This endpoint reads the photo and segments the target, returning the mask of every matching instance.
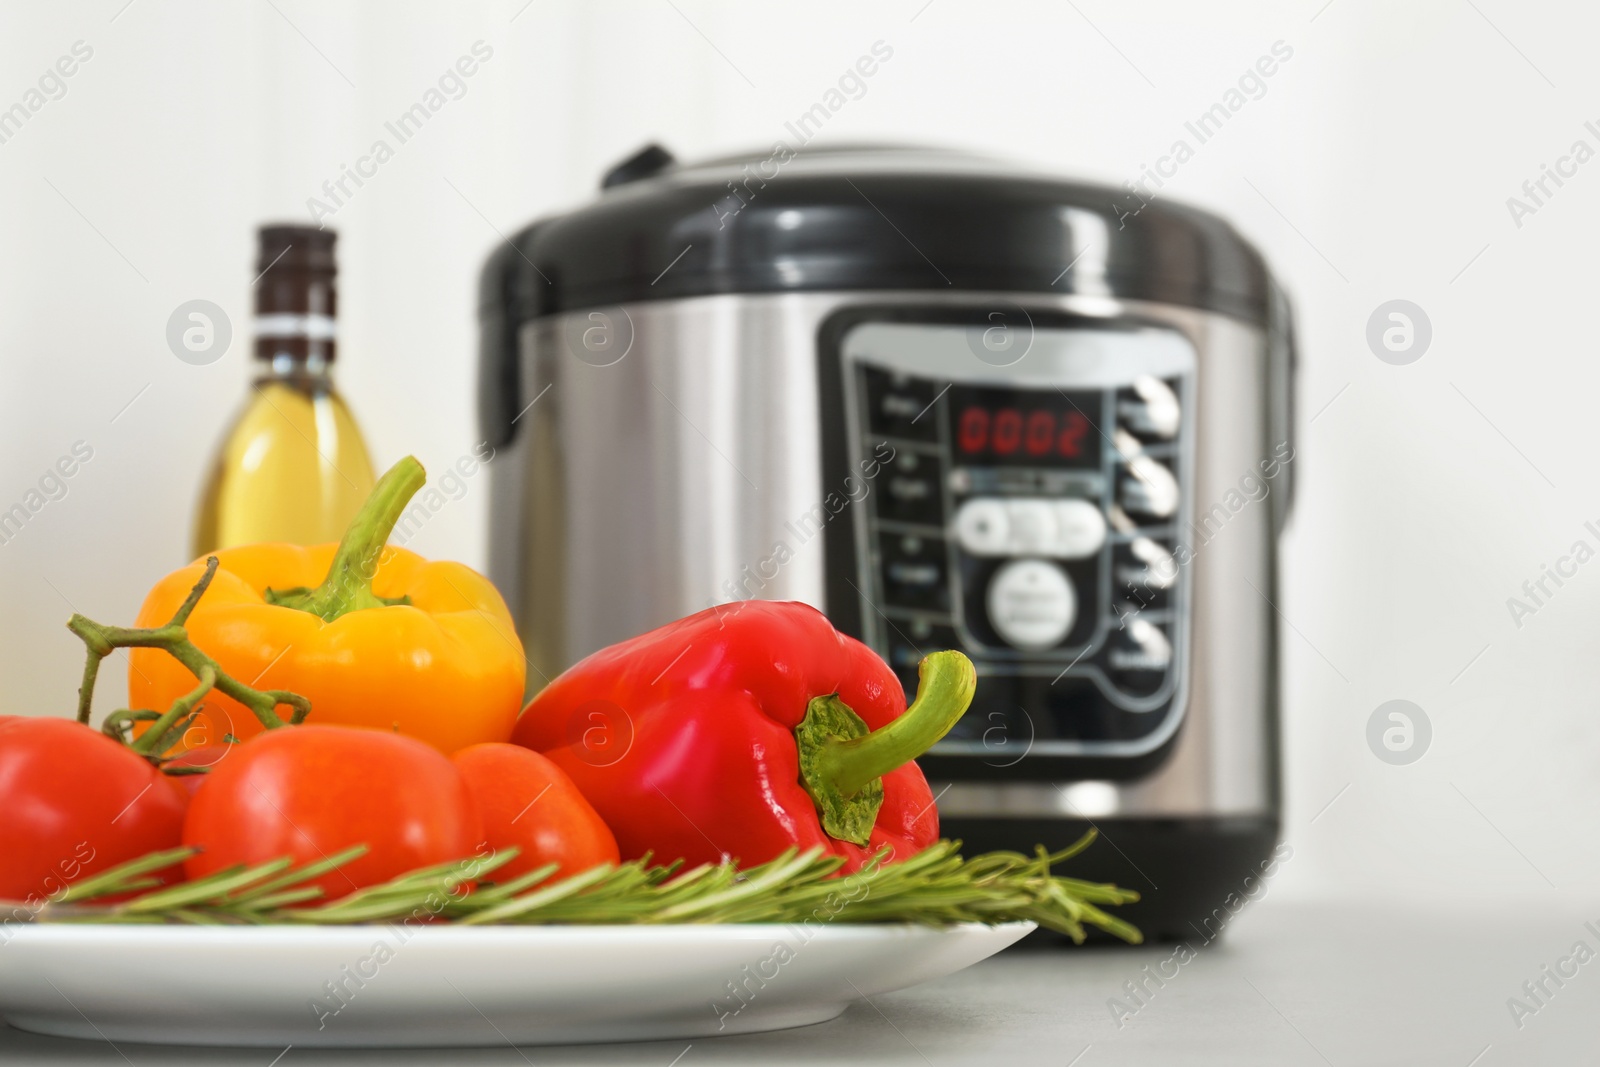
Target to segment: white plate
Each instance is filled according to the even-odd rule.
[[[996,953],[1031,931],[1032,923],[945,928],[841,923],[828,925],[512,926],[177,927],[45,924],[10,927],[0,949],[0,1014],[16,1028],[45,1034],[100,1040],[201,1045],[312,1046],[456,1046],[645,1040],[756,1032],[829,1021],[852,1001],[951,974]]]

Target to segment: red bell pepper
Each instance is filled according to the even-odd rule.
[[[557,677],[528,704],[517,723],[512,740],[541,752],[563,768],[611,828],[625,860],[650,852],[660,862],[683,858],[691,864],[734,858],[746,865],[766,862],[789,847],[822,847],[845,858],[844,871],[857,870],[885,844],[903,860],[938,840],[938,818],[930,789],[914,759],[947,733],[968,707],[976,685],[973,664],[959,652],[935,652],[922,661],[918,697],[907,710],[901,685],[885,662],[859,641],[839,633],[813,608],[799,603],[750,601],[706,610],[593,654]]]

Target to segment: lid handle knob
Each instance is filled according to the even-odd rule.
[[[617,164],[605,173],[600,187],[605,189],[655,176],[677,162],[669,151],[657,144],[651,143]]]

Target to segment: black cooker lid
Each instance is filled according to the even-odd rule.
[[[763,152],[684,166],[653,144],[610,170],[601,197],[587,206],[531,224],[501,245],[485,267],[480,290],[485,407],[501,407],[515,401],[515,337],[522,322],[579,308],[716,294],[856,290],[993,291],[1111,296],[1208,309],[1266,326],[1274,290],[1260,255],[1219,217],[1160,198],[1147,200],[1132,190],[1062,180],[979,156],[935,149],[879,146]]]

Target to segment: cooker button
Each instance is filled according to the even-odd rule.
[[[1118,401],[1118,413],[1120,421],[1139,436],[1169,440],[1176,436],[1180,427],[1181,411],[1177,395],[1167,383],[1153,376],[1145,375],[1136,379]]]
[[[948,610],[949,593],[946,575],[946,543],[943,539],[906,535],[885,534],[881,544],[882,569],[886,605],[901,608]]]
[[[888,565],[886,572],[891,582],[904,587],[919,589],[931,588],[939,584],[942,574],[941,568],[934,562],[896,561]]]
[[[1058,645],[1070,631],[1076,615],[1076,596],[1071,582],[1058,566],[1043,559],[1014,560],[1002,566],[993,577],[987,590],[987,606],[990,623],[1001,638],[1013,647],[1027,651],[1041,651]]]
[[[1056,516],[1051,501],[1040,499],[1012,499],[1006,505],[1010,528],[1010,551],[1019,554],[1053,554],[1057,537]]]
[[[868,367],[865,372],[865,378],[870,427],[874,432],[905,439],[937,441],[938,413],[935,404],[940,392],[933,382]]]
[[[1126,545],[1125,557],[1119,559],[1116,573],[1119,583],[1141,587],[1149,590],[1164,591],[1170,589],[1176,581],[1178,566],[1174,554],[1156,540],[1148,537],[1136,537]]]
[[[1115,673],[1135,673],[1164,672],[1171,664],[1173,653],[1171,641],[1160,625],[1133,614],[1124,618],[1122,633],[1112,642],[1108,652],[1107,664]]]
[[[974,556],[992,556],[1009,554],[1010,521],[1004,501],[992,498],[974,498],[966,501],[958,510],[954,524],[957,541],[965,551]]]
[[[1179,489],[1177,481],[1171,470],[1159,460],[1141,453],[1125,459],[1122,477],[1120,481],[1120,499],[1124,508],[1133,513],[1156,519],[1170,518],[1177,512],[1179,501]]]
[[[1077,559],[1091,556],[1099,551],[1105,540],[1107,529],[1105,516],[1098,506],[1085,499],[1057,500],[1053,505],[1056,532],[1053,555],[1060,558]]]
[[[878,506],[880,517],[897,521],[942,527],[944,520],[940,465],[938,459],[901,448],[880,477],[885,480]]]
[[[1173,648],[1167,633],[1162,626],[1134,614],[1125,615],[1121,632],[1115,637],[1106,653],[1106,663],[1112,683],[1120,690],[1131,695],[1147,697],[1159,692],[1166,679],[1173,657]]]

